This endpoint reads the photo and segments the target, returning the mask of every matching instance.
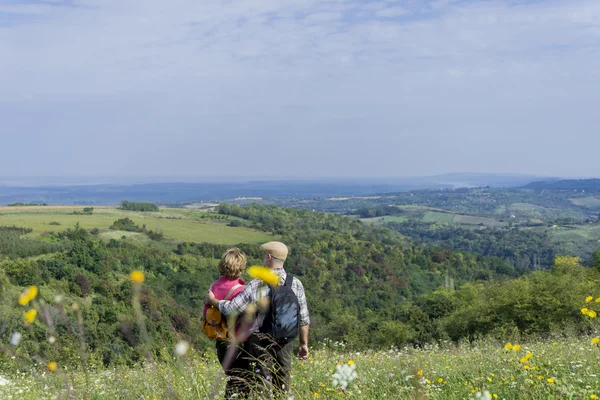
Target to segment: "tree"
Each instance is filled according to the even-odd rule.
[[[596,251],[594,254],[594,256],[593,267],[600,272],[600,251]]]

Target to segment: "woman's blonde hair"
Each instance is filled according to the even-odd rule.
[[[242,273],[245,267],[246,267],[247,259],[246,255],[238,248],[231,248],[226,251],[223,255],[218,265],[219,271],[222,276],[229,278],[238,278]]]

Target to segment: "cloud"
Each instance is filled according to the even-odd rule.
[[[288,173],[301,174],[305,169],[302,153],[311,152],[325,159],[341,140],[348,155],[372,157],[380,162],[366,167],[373,175],[396,170],[410,175],[411,155],[399,160],[391,148],[403,148],[414,153],[427,146],[426,139],[438,143],[423,171],[472,170],[487,161],[491,170],[506,170],[501,157],[483,157],[485,138],[496,141],[499,151],[515,148],[510,142],[519,139],[524,147],[557,155],[564,145],[538,144],[539,135],[531,129],[543,129],[555,137],[577,125],[582,137],[596,119],[591,108],[600,98],[594,89],[600,82],[600,3],[591,0],[515,2],[511,0],[474,1],[244,0],[231,1],[159,0],[111,0],[14,1],[0,7],[0,103],[1,117],[10,118],[15,129],[50,129],[51,136],[62,130],[102,132],[104,137],[134,143],[142,132],[158,141],[166,129],[184,141],[225,146],[230,140],[245,143],[246,149],[255,151],[258,145],[247,137],[272,139],[287,135],[281,145],[294,156],[287,157]],[[324,162],[309,173],[328,168],[338,174],[353,175],[362,168],[345,159],[337,164]],[[444,163],[447,148],[460,149],[460,143],[468,143],[478,151]],[[355,144],[363,137],[390,145],[383,149]],[[194,163],[169,158],[175,172]],[[513,168],[530,170],[543,168],[524,161]],[[581,160],[575,158],[573,171],[587,169]],[[39,124],[14,119],[16,115],[33,117]],[[165,146],[147,144],[156,157]],[[71,121],[57,121],[56,116],[69,117]],[[101,168],[100,163],[90,166],[90,172]],[[219,137],[207,137],[208,132],[219,132]],[[309,144],[319,140],[321,148]]]
[[[399,17],[408,14],[407,10],[401,7],[391,7],[387,8],[384,8],[376,11],[375,15],[378,17],[388,18]]]

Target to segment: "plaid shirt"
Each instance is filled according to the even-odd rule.
[[[221,313],[225,315],[234,314],[241,315],[249,304],[254,304],[258,302],[259,298],[269,296],[270,287],[259,279],[254,279],[247,285],[242,292],[230,301],[224,300],[219,301],[219,309]],[[304,326],[310,324],[309,316],[304,288],[300,280],[294,277],[292,284],[292,290],[298,298],[300,308],[299,325]],[[287,275],[283,268],[275,268],[271,270],[280,276],[280,286],[285,284],[285,280]],[[263,321],[261,321],[253,327],[252,331],[257,331]]]

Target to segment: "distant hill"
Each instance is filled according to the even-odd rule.
[[[558,180],[540,181],[532,182],[524,186],[525,188],[534,189],[561,189],[566,190],[570,189],[577,190],[600,190],[600,179],[569,179],[567,180]]]
[[[230,178],[225,178],[221,181],[180,182],[175,178],[170,182],[125,183],[115,184],[124,178],[115,178],[115,183],[99,183],[98,179],[91,177],[85,185],[85,177],[77,181],[69,180],[62,181],[56,178],[22,180],[5,178],[0,178],[0,206],[15,203],[45,203],[51,205],[117,205],[123,200],[159,203],[180,203],[200,201],[220,201],[239,197],[282,198],[305,198],[351,196],[361,196],[385,193],[459,188],[466,187],[519,187],[535,180],[549,179],[545,177],[520,175],[462,173],[418,177],[378,178],[328,178],[307,180],[287,179],[251,181],[242,179],[235,181]]]

